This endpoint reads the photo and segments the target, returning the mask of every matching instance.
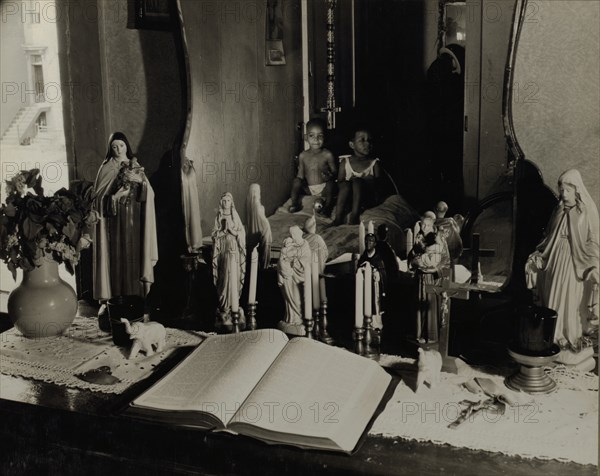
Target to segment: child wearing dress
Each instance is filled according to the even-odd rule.
[[[349,224],[358,224],[361,211],[364,207],[368,192],[374,196],[376,189],[376,183],[380,176],[379,158],[372,158],[372,137],[369,131],[364,129],[356,129],[349,145],[354,154],[341,156],[338,177],[338,194],[334,224],[335,226],[345,223],[348,205],[351,205],[351,211],[348,217]]]
[[[290,213],[294,213],[302,209],[301,198],[302,192],[315,196],[322,196],[325,200],[325,204],[319,212],[328,217],[333,207],[334,189],[335,184],[334,180],[337,174],[337,166],[332,153],[323,147],[325,136],[325,125],[318,119],[311,119],[306,126],[305,140],[309,143],[309,148],[300,154],[298,172],[292,185]]]

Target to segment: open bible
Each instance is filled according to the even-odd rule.
[[[304,338],[289,339],[283,332],[272,328],[235,334],[210,336],[165,376],[132,402],[125,413],[133,417],[179,425],[216,430],[222,430],[253,437],[272,444],[287,444],[307,448],[353,452],[391,381],[391,377],[375,362],[342,349]]]

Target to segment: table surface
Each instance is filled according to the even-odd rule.
[[[502,475],[597,474],[597,467],[503,456],[499,454],[397,439],[367,436],[357,452],[351,456],[329,452],[305,451],[291,447],[273,446],[245,437],[131,420],[119,414],[127,403],[178,362],[188,350],[182,349],[166,361],[153,376],[135,385],[122,395],[105,394],[68,388],[48,383],[0,374],[0,438],[3,474],[108,474],[200,474],[312,474],[316,473],[389,475],[394,474],[471,474]]]

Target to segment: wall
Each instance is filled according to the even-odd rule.
[[[121,131],[126,134],[141,164],[145,167],[148,174],[152,175],[159,167],[160,160],[165,153],[173,148],[174,142],[182,130],[182,80],[176,45],[176,36],[173,31],[127,29],[127,0],[105,0],[100,3],[99,29],[101,56],[102,80],[104,95],[104,110],[107,132]]]
[[[230,190],[240,215],[244,217],[244,205],[249,183],[256,182],[261,185],[263,202],[269,215],[289,197],[292,175],[292,161],[296,151],[296,124],[302,120],[302,99],[299,0],[283,1],[284,43],[287,64],[283,66],[264,66],[266,2],[238,1],[210,2],[191,0],[182,0],[181,4],[190,65],[192,107],[189,138],[186,149],[186,156],[194,161],[201,200],[202,226],[205,236],[212,229],[215,212],[221,194]]]
[[[57,21],[59,58],[63,98],[63,110],[66,147],[71,179],[94,180],[102,157],[106,152],[106,137],[103,106],[104,99],[102,86],[100,45],[97,14],[89,14],[98,11],[98,0],[82,0],[71,2],[58,12]]]
[[[127,30],[128,0],[80,0],[68,3],[68,14],[59,14],[59,50],[63,85],[65,122],[68,156],[74,170],[73,177],[94,180],[97,170],[106,153],[109,134],[119,129],[127,135],[134,151],[150,176],[158,169],[163,155],[171,149],[182,128],[183,115],[182,80],[176,45],[177,31]]]
[[[570,0],[535,2],[535,10],[531,5],[522,31],[514,74],[515,90],[520,96],[516,97],[513,106],[514,125],[518,141],[526,157],[541,169],[545,183],[555,191],[558,176],[569,168],[577,168],[581,172],[585,184],[596,203],[600,205],[600,74],[600,3],[596,2]]]

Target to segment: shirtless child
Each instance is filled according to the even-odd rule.
[[[303,193],[323,197],[326,205],[320,210],[321,215],[330,216],[334,204],[333,202],[335,179],[337,172],[337,166],[333,154],[323,147],[325,135],[325,125],[320,119],[311,119],[306,126],[305,139],[310,146],[300,154],[298,172],[293,183],[291,195],[291,205],[288,210],[293,213],[302,210],[301,197]]]

